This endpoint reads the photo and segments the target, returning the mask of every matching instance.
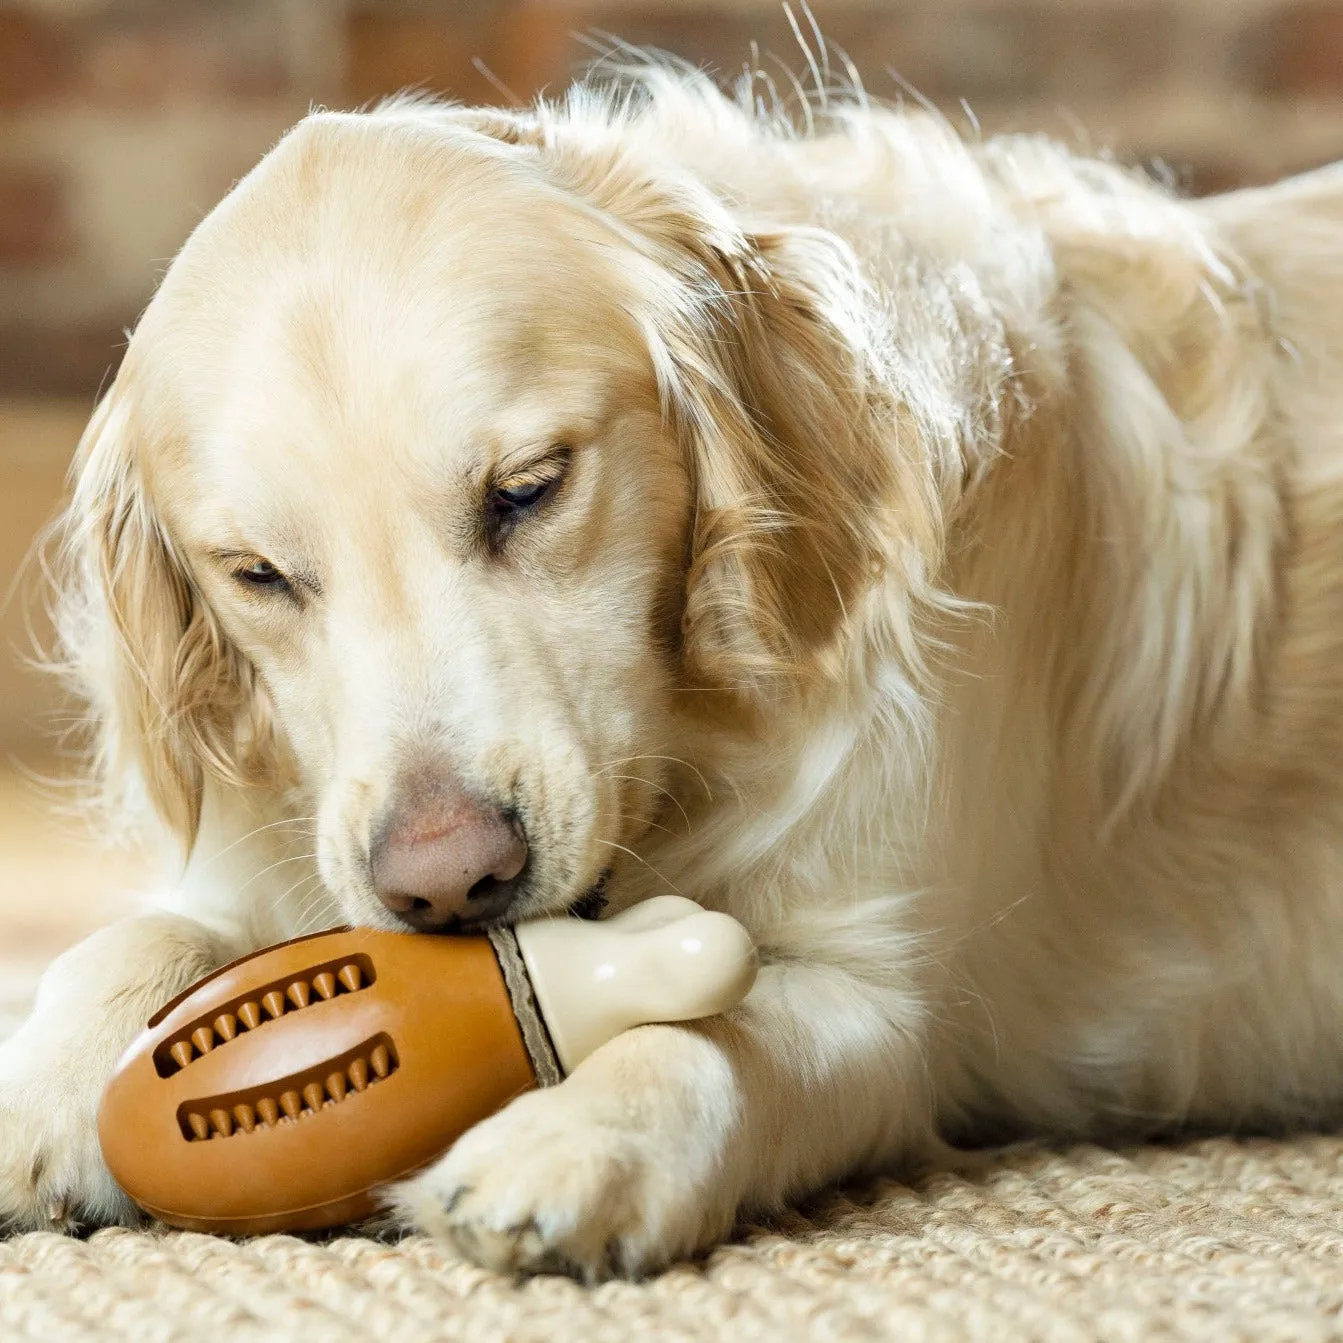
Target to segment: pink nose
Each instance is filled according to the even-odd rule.
[[[511,884],[527,863],[528,848],[522,828],[496,808],[477,800],[453,777],[437,774],[432,779],[401,789],[370,853],[373,884],[383,905],[420,931],[438,930],[456,923],[499,917],[507,910],[515,893]]]

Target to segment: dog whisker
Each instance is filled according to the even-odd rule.
[[[667,798],[680,812],[685,822],[687,835],[692,829],[690,818],[684,807],[670,790],[652,780],[647,779],[642,776],[620,774],[606,776],[613,778],[621,779],[644,784],[652,788]]]
[[[293,829],[300,835],[310,837],[316,834],[316,830],[302,828],[316,825],[318,817],[291,817],[256,826],[234,840],[222,849],[216,851],[203,861],[201,865],[204,869],[255,837],[271,831]]]
[[[694,774],[704,789],[708,801],[712,804],[713,794],[703,773],[690,762],[682,758],[670,755],[646,753],[608,761],[594,770],[594,775],[600,775],[606,770],[620,765],[636,763],[641,760],[659,760],[679,765]]]
[[[658,870],[655,866],[632,849],[622,844],[612,841],[597,838],[596,843],[622,851],[644,866],[676,894],[684,894],[681,890]]]
[[[659,831],[673,839],[681,839],[680,835],[650,817],[622,812],[617,814],[617,820],[629,823],[635,826]]]
[[[255,872],[239,887],[239,891],[245,891],[255,882],[277,868],[296,862],[316,862],[317,854],[310,851],[276,860]]]

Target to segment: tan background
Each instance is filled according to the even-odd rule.
[[[597,29],[668,49],[732,76],[755,42],[799,71],[804,63],[776,0],[517,0],[0,0],[0,595],[0,758],[11,763],[0,771],[0,947],[12,982],[91,923],[119,908],[134,865],[93,849],[71,820],[56,820],[17,766],[51,773],[50,736],[60,717],[48,688],[19,664],[33,631],[42,638],[41,591],[32,566],[20,582],[21,560],[56,507],[69,455],[91,402],[166,260],[209,206],[311,102],[349,106],[412,84],[470,100],[499,100],[501,84],[522,98],[559,83],[590,51],[572,34]],[[1343,4],[1325,0],[815,0],[820,27],[851,56],[874,94],[899,97],[899,76],[969,127],[962,98],[985,128],[1043,129],[1137,162],[1158,159],[1191,192],[1214,190],[1343,157]]]

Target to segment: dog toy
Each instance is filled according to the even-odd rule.
[[[755,948],[739,923],[678,896],[659,896],[601,922],[544,918],[480,936],[431,936],[347,928],[291,941],[241,959],[209,975],[160,1010],[123,1057],[102,1098],[98,1119],[101,1148],[111,1174],[134,1202],[153,1217],[179,1228],[241,1235],[332,1228],[378,1211],[377,1189],[431,1164],[462,1133],[529,1088],[554,1084],[603,1043],[635,1025],[696,1019],[728,1010],[748,992],[756,973]]]

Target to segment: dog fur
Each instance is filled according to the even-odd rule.
[[[131,1219],[98,1156],[92,1114],[111,1063],[154,1007],[212,966],[264,943],[346,919],[393,927],[367,877],[370,837],[400,778],[445,768],[517,810],[532,848],[514,915],[561,913],[603,892],[614,908],[670,888],[739,917],[758,938],[765,964],[744,1006],[708,1024],[638,1029],[602,1048],[560,1086],[520,1097],[394,1196],[400,1215],[488,1266],[597,1276],[648,1271],[727,1234],[734,1220],[857,1173],[948,1161],[954,1145],[1018,1135],[1107,1135],[1328,1123],[1343,1091],[1343,170],[1199,202],[1036,137],[964,142],[936,117],[849,100],[792,129],[686,76],[653,67],[626,84],[511,113],[401,99],[366,114],[311,114],[203,222],[169,270],[81,444],[69,521],[63,645],[94,725],[100,785],[116,816],[151,816],[186,857],[157,910],[105,930],[53,964],[29,1022],[0,1051],[0,1218],[19,1228]],[[541,473],[554,494],[500,541],[481,532],[481,508],[497,481]],[[239,570],[265,558],[290,580],[279,594],[245,587]]]

